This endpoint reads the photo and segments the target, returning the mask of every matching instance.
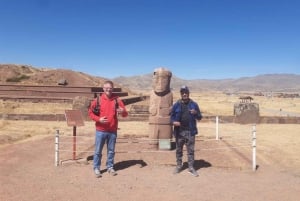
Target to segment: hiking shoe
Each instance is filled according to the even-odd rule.
[[[117,173],[113,168],[109,168],[108,171],[109,174],[113,176],[116,176],[117,174]]]
[[[188,172],[193,175],[193,176],[198,177],[199,175],[195,169],[193,168],[189,168]]]
[[[182,166],[178,165],[177,165],[173,172],[173,174],[177,174],[181,172],[182,168]]]
[[[99,169],[95,168],[97,169],[94,169],[95,176],[98,178],[103,176],[102,175]]]

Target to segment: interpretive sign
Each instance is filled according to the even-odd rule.
[[[65,115],[68,127],[69,126],[84,126],[84,122],[81,111],[79,110],[65,110]]]

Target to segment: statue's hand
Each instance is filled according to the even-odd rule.
[[[150,106],[149,109],[149,113],[153,116],[155,116],[157,113],[157,107],[155,106]]]

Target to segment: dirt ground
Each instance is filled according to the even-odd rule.
[[[175,150],[155,150],[150,148],[149,142],[145,136],[147,122],[121,122],[115,160],[115,168],[118,172],[118,176],[112,176],[107,173],[105,168],[106,150],[104,150],[101,169],[103,174],[102,178],[95,178],[92,168],[92,161],[86,159],[93,153],[93,124],[88,124],[83,128],[78,128],[76,160],[72,160],[72,129],[61,131],[60,142],[60,162],[58,167],[55,166],[55,134],[51,134],[34,136],[28,139],[13,143],[2,144],[0,148],[0,200],[7,201],[54,201],[58,200],[87,201],[101,200],[114,201],[120,200],[133,201],[141,200],[148,201],[164,200],[169,201],[199,200],[212,201],[218,200],[227,201],[264,201],[268,200],[277,201],[295,201],[300,199],[300,144],[299,133],[300,125],[257,125],[257,171],[252,171],[251,125],[242,126],[228,124],[220,125],[220,134],[221,140],[215,140],[213,125],[209,124],[200,124],[199,128],[201,132],[197,137],[195,159],[195,167],[199,173],[199,177],[192,177],[185,168],[180,174],[172,175],[175,163]],[[54,129],[53,125],[49,125],[50,129]],[[25,125],[20,122],[21,127]]]
[[[176,176],[172,174],[175,164],[175,154],[174,150],[163,151],[150,149],[147,139],[147,122],[120,122],[119,137],[116,150],[115,165],[118,175],[113,177],[106,172],[105,166],[106,154],[104,149],[102,163],[102,178],[95,178],[92,168],[92,160],[86,160],[93,152],[93,145],[94,127],[92,123],[88,123],[83,127],[78,128],[77,151],[76,160],[72,160],[72,127],[66,127],[65,122],[17,121],[0,120],[0,201],[92,201],[96,200],[113,201],[155,201],[159,200],[172,201],[198,200],[203,201],[299,201],[300,193],[300,139],[299,135],[300,125],[285,124],[281,125],[257,125],[257,171],[252,171],[251,125],[221,124],[219,129],[221,140],[215,140],[214,124],[200,123],[199,128],[200,133],[197,137],[195,157],[195,167],[199,173],[199,177],[194,177],[188,173],[186,169]],[[256,97],[255,101],[259,102],[261,115],[275,115],[282,116],[299,113],[299,99],[287,99]],[[211,98],[210,93],[202,95],[192,94],[195,99],[199,101],[204,114],[212,114],[225,115],[232,114],[233,105],[239,97],[217,95]],[[55,104],[42,105],[19,104],[8,102],[0,103],[0,109],[3,114],[18,113],[40,114],[41,113],[60,114],[70,106],[62,105],[59,109]],[[63,74],[70,84],[91,85],[92,77],[74,76],[62,72],[45,72],[32,77],[38,83],[46,81],[56,84]],[[54,139],[56,130],[60,130],[60,165],[55,167],[55,158]],[[6,69],[1,75],[5,75]]]

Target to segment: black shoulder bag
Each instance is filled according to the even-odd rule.
[[[99,116],[100,114],[100,104],[99,95],[97,95],[97,102],[95,107],[93,109],[92,107],[92,111],[95,115]]]
[[[100,100],[99,95],[97,95],[97,100],[96,105],[93,109],[92,107],[92,111],[95,115],[100,116],[100,102],[101,98]],[[116,110],[119,106],[119,104],[117,98],[115,100],[115,108]]]

